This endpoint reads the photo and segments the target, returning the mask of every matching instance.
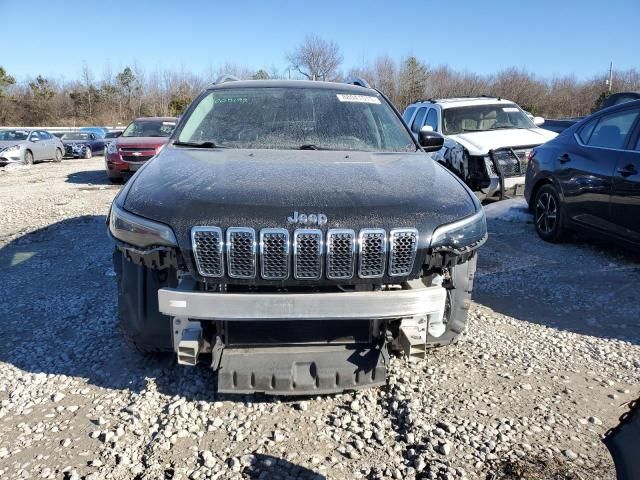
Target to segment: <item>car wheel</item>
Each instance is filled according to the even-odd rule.
[[[63,158],[63,154],[61,149],[56,149],[55,157],[53,158],[54,162],[61,162]]]
[[[27,165],[31,165],[34,163],[33,154],[28,149],[25,153],[24,158],[24,164]]]
[[[535,228],[538,234],[543,240],[554,243],[562,241],[566,236],[566,232],[562,224],[562,205],[558,194],[555,188],[551,185],[545,185],[540,188],[536,194],[534,205],[534,222]]]
[[[175,269],[157,270],[136,264],[126,259],[120,250],[115,249],[113,256],[113,265],[116,273],[118,300],[118,313],[120,328],[126,343],[143,354],[173,352],[172,319],[159,311],[157,290],[161,288],[177,286],[177,275]]]
[[[92,151],[90,147],[86,147],[84,154],[84,159],[91,159],[92,157]]]

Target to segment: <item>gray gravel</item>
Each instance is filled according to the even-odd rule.
[[[108,206],[118,188],[107,184],[99,157],[0,172],[0,478],[102,479],[307,478],[398,478],[517,478],[513,472],[525,472],[526,478],[614,478],[613,464],[599,438],[626,408],[620,405],[638,396],[640,373],[640,311],[627,290],[640,284],[640,268],[636,259],[586,242],[551,247],[538,240],[530,223],[490,219],[491,238],[482,251],[468,336],[460,344],[432,352],[423,364],[392,358],[387,387],[346,394],[298,399],[274,399],[262,396],[232,397],[215,396],[213,375],[206,367],[177,367],[171,358],[144,358],[126,348],[117,330],[114,280],[104,222]]]

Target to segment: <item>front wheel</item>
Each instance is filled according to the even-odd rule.
[[[125,257],[117,248],[113,255],[113,265],[117,276],[118,312],[120,327],[125,340],[131,347],[142,353],[147,354],[169,352],[173,350],[172,341],[172,322],[171,318],[159,312],[158,301],[158,289],[169,286],[173,287],[177,286],[177,277],[174,269],[159,270],[147,268],[129,261]]]
[[[31,151],[27,150],[25,153],[24,158],[24,164],[27,165],[31,165],[35,162],[34,161],[33,155]]]
[[[54,157],[53,161],[56,162],[61,162],[63,157],[63,154],[61,149],[56,149],[55,157]]]
[[[86,147],[84,154],[84,159],[91,159],[92,157],[92,151],[90,147]]]
[[[533,210],[534,216],[534,223],[536,231],[541,238],[547,242],[556,243],[561,242],[566,236],[566,231],[562,224],[562,204],[559,196],[555,188],[552,185],[548,184],[542,186],[537,192],[535,197]]]

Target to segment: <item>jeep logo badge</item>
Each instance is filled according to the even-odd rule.
[[[316,225],[321,226],[327,224],[327,216],[321,213],[313,214],[307,214],[301,213],[294,211],[293,215],[287,218],[288,222],[291,224],[312,225]]]

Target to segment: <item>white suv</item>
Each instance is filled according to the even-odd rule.
[[[553,138],[558,134],[538,127],[545,121],[540,117],[530,118],[517,104],[503,99],[491,97],[478,97],[474,98],[455,98],[418,101],[408,106],[402,116],[416,138],[421,129],[431,130],[445,135],[445,143],[442,149],[430,155],[459,175],[480,199],[491,198],[502,198],[523,193],[529,154],[533,148]]]

